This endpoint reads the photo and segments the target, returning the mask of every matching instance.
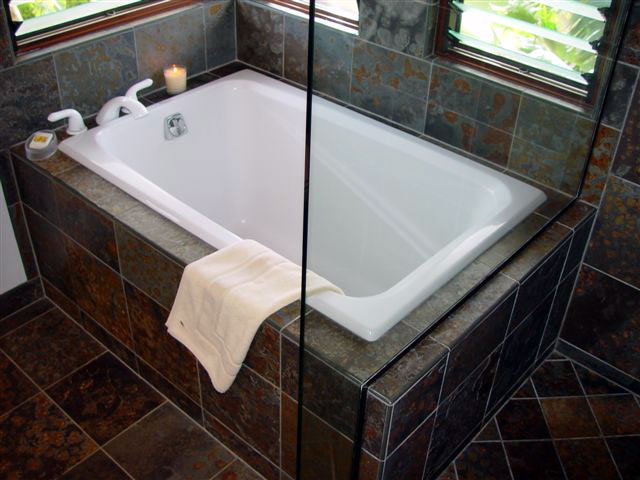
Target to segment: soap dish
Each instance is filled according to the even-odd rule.
[[[29,160],[36,161],[43,160],[52,156],[57,151],[58,145],[57,136],[53,130],[42,130],[34,133],[28,138],[24,145],[26,155]],[[33,141],[35,138],[44,135],[48,136],[51,135],[51,139],[46,146],[39,148],[30,148],[30,145],[38,143]]]

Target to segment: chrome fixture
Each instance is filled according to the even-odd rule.
[[[169,116],[165,118],[164,125],[165,125],[164,132],[166,140],[171,140],[182,136],[188,132],[187,126],[183,116],[180,112]]]

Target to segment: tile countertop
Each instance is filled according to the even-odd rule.
[[[489,272],[503,260],[517,251],[524,241],[540,230],[570,199],[555,191],[543,188],[549,199],[540,208],[517,226],[392,329],[377,342],[371,343],[361,340],[338,326],[317,312],[313,312],[307,333],[307,348],[358,382],[364,382],[420,333],[434,318],[438,318],[473,287],[483,280]],[[215,251],[213,247],[173,223],[91,171],[60,152],[46,160],[35,162],[26,160],[22,143],[11,148],[11,153],[66,186],[117,221],[125,225],[140,237],[183,266]],[[496,288],[508,285],[509,289],[537,267],[593,213],[594,209],[583,203],[577,203],[555,224],[551,226],[505,267],[501,273],[472,297],[459,313],[451,315],[437,326],[435,341],[444,345],[439,355],[429,355],[429,365],[419,365],[422,371],[434,365],[456,339],[465,336],[487,311],[504,298],[505,290],[496,296]],[[190,80],[190,89],[248,66],[242,64],[234,63]],[[283,333],[297,344],[299,336],[299,320],[287,325]],[[167,97],[163,91],[157,91],[143,97],[147,104],[163,100]],[[285,326],[279,319],[278,312],[270,317],[270,324],[279,329]],[[464,312],[464,326],[460,327],[459,317]],[[287,323],[298,315],[286,314]],[[442,343],[436,339],[445,336],[449,341]],[[515,175],[524,182],[528,179]],[[294,308],[290,305],[281,311]]]

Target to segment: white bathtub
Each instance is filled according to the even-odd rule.
[[[376,340],[546,199],[542,191],[436,146],[324,100],[314,98],[313,115],[309,253],[309,267],[341,287],[346,296],[325,293],[309,297],[309,304],[364,339]],[[60,150],[218,249],[247,237],[258,241],[297,263],[301,259],[304,160],[305,92],[246,69],[150,107],[148,116],[135,121],[130,115],[61,142]],[[171,142],[164,139],[164,118],[175,113],[183,114],[190,133]]]

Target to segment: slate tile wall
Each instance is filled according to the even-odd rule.
[[[588,178],[581,197],[598,208],[597,216],[561,334],[560,350],[600,372],[609,375],[638,394],[640,390],[640,259],[640,145],[638,138],[640,123],[640,89],[638,83],[640,68],[638,52],[640,33],[640,4],[635,2],[631,16],[630,24],[623,41],[621,58],[616,66],[611,94],[605,109],[605,119],[599,131],[599,143],[588,167]]]
[[[323,95],[429,141],[440,141],[477,160],[486,161],[501,169],[506,168],[568,194],[576,194],[587,155],[594,124],[589,117],[568,106],[545,100],[525,90],[510,87],[433,56],[433,33],[437,20],[437,2],[433,0],[394,2],[386,0],[362,0],[361,5],[360,32],[355,35],[317,24],[314,66],[314,88]],[[262,0],[237,0],[238,60],[301,85],[306,85],[307,21],[268,6]],[[616,71],[615,95],[622,99],[635,80],[634,72],[619,67]],[[611,101],[607,116],[614,128],[622,113]]]

